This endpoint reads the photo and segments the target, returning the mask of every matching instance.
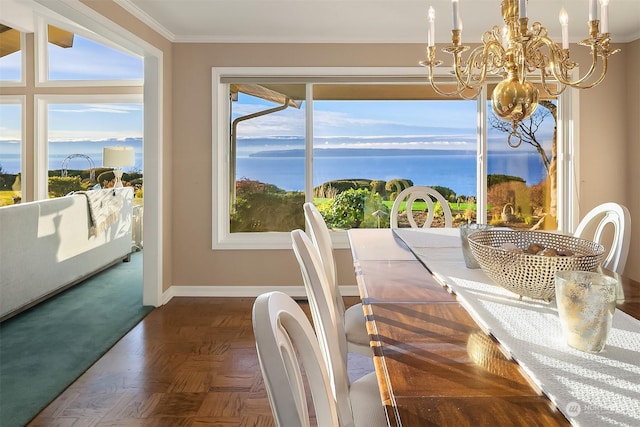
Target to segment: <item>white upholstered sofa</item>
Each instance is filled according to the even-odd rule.
[[[133,188],[120,188],[81,192],[63,197],[0,207],[0,322],[114,264],[129,259],[132,243]]]

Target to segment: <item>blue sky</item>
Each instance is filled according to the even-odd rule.
[[[62,48],[49,44],[50,65],[49,74],[49,79],[70,80],[81,79],[96,80],[102,79],[133,80],[143,80],[143,62],[141,58],[129,55],[76,35],[74,39],[73,48]]]
[[[139,138],[143,136],[143,104],[49,104],[49,141],[99,140],[110,139]]]
[[[330,148],[430,148],[475,149],[475,128],[476,106],[474,101],[314,101],[314,139],[319,146]],[[300,110],[291,108],[275,113],[241,122],[238,134],[239,139],[269,136],[304,136],[305,103]],[[270,103],[241,95],[238,103],[233,104],[234,117],[240,116],[273,107]]]

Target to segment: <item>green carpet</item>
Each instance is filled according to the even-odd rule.
[[[62,293],[0,324],[0,427],[24,426],[84,372],[149,312],[153,307],[142,307],[142,252],[132,253],[131,262],[118,264],[92,277]]]

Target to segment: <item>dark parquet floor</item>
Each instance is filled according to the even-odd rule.
[[[179,297],[154,310],[36,417],[28,426],[185,426],[266,427],[274,425],[256,354],[251,318],[253,298],[193,298]],[[346,305],[356,302],[356,298],[345,298]],[[307,304],[302,303],[303,308],[309,313]]]

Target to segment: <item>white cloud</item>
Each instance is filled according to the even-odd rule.
[[[141,106],[120,104],[110,104],[107,103],[103,104],[88,104],[74,105],[73,108],[69,107],[55,107],[48,110],[51,112],[74,113],[103,113],[122,114],[126,114],[130,112],[138,111],[142,110]]]
[[[344,149],[348,148],[371,149],[466,149],[475,148],[475,143],[470,143],[466,141],[457,141],[453,140],[441,141],[394,141],[372,142],[362,142],[365,138],[358,138],[358,141],[348,142],[333,142],[328,139],[315,145],[316,148],[324,149],[335,148],[340,148]]]
[[[115,140],[124,140],[128,138],[142,138],[142,133],[128,130],[120,130],[110,131],[107,136],[106,131],[100,130],[49,130],[48,137],[49,141],[92,141]]]

